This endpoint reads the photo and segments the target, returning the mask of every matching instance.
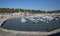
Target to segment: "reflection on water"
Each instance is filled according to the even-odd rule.
[[[25,31],[49,31],[53,30],[57,28],[60,28],[60,21],[59,23],[60,19],[56,20],[52,19],[54,20],[50,21],[47,23],[40,21],[39,22],[35,24],[31,21],[27,19],[26,18],[27,22],[28,23],[23,23],[19,22],[21,21],[21,18],[13,18],[15,19],[11,19],[7,21],[4,23],[2,24],[5,24],[1,27],[7,29],[12,30]]]

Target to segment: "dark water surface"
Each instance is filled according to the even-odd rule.
[[[60,28],[60,19],[58,20],[54,20],[48,22],[50,23],[47,23],[40,21],[36,24],[34,24],[34,23],[27,19],[28,20],[27,23],[23,23],[19,22],[22,20],[19,18],[13,18],[15,19],[11,19],[4,22],[2,28],[9,29],[9,30],[13,30],[24,31],[51,31],[55,29]]]
[[[57,33],[49,35],[47,36],[60,36],[60,32]]]

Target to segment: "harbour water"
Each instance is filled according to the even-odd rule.
[[[25,23],[21,23],[20,20],[21,22],[21,18],[12,18],[14,19],[10,19],[4,22],[3,25],[4,26],[0,26],[5,29],[11,30],[24,31],[44,31],[42,32],[50,31],[60,28],[60,18],[57,19],[59,20],[52,19],[54,20],[52,20],[47,23],[42,21],[37,21],[39,22],[35,24],[35,23],[30,20],[26,18],[27,22]]]

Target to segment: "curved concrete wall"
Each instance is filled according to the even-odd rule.
[[[60,29],[57,29],[53,31],[47,32],[33,32],[25,31],[21,31],[9,30],[1,28],[0,29],[0,36],[17,36],[15,35],[20,36],[45,36],[56,33],[60,32]]]

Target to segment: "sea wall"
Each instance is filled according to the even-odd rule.
[[[21,31],[9,30],[1,28],[0,29],[0,36],[45,36],[49,35],[60,32],[60,29],[57,29],[53,31],[47,32],[31,32],[25,31]]]

